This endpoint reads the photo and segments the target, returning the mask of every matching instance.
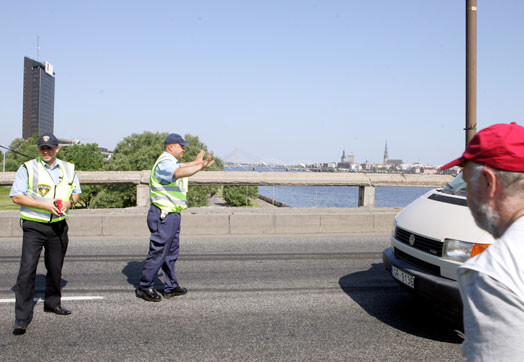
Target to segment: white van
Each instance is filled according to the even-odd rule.
[[[477,227],[466,204],[466,184],[459,173],[445,188],[431,190],[407,206],[396,216],[391,241],[391,246],[384,251],[383,256],[384,265],[395,280],[409,291],[425,298],[442,314],[457,322],[462,322],[462,304],[456,280],[457,268],[468,259],[480,253],[494,241],[491,235]]]

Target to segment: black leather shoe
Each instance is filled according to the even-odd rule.
[[[26,320],[15,320],[15,321],[13,329],[13,334],[16,335],[20,335],[25,334],[27,327],[28,324]]]
[[[59,306],[52,308],[48,307],[44,305],[44,312],[52,313],[65,316],[65,315],[69,315],[72,313],[69,310],[60,306]]]
[[[149,289],[137,289],[137,295],[147,301],[154,302],[160,302],[162,298],[157,292],[155,289],[151,288]]]
[[[168,299],[172,297],[183,295],[187,293],[187,289],[179,286],[176,287],[176,288],[171,291],[167,292],[163,294],[164,298]]]

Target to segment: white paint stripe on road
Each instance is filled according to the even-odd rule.
[[[101,296],[70,296],[68,297],[62,297],[61,300],[64,301],[75,301],[94,300],[101,300],[105,298]],[[12,298],[7,298],[9,299],[0,299],[0,303],[14,303],[16,299]],[[45,299],[41,298],[34,298],[35,303],[36,302],[41,302]]]

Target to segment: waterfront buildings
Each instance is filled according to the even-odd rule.
[[[353,153],[348,153],[347,155],[344,149],[341,157],[341,161],[339,162],[346,163],[353,163],[355,159],[355,157]]]
[[[24,77],[23,100],[23,117],[22,138],[27,139],[34,135],[38,135],[49,132],[54,134],[54,104],[55,82],[55,75],[53,71],[53,66],[47,62],[41,63],[24,56]]]
[[[404,162],[400,159],[389,159],[388,150],[387,141],[386,141],[384,153],[383,162],[383,167],[392,168],[390,167],[399,168],[403,163]]]

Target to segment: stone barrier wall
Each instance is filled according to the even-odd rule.
[[[342,233],[387,233],[391,231],[394,217],[402,209],[396,208],[289,208],[254,209],[220,207],[204,207],[185,210],[182,214],[182,235],[229,235],[268,234],[319,234]],[[146,238],[150,235],[146,223],[147,208],[130,208],[128,209],[73,210],[68,218],[68,223],[70,227],[69,235],[85,237],[94,236],[142,236]],[[0,238],[21,237],[22,233],[18,211],[0,211]]]
[[[214,207],[191,208],[183,212],[182,223],[182,234],[192,235],[295,234],[336,233],[386,233],[391,231],[393,219],[400,209],[396,208],[373,208],[374,192],[375,186],[408,186],[441,187],[454,177],[449,175],[379,174],[364,173],[272,172],[208,171],[198,173],[189,179],[190,185],[258,185],[359,186],[359,207],[351,208],[281,208],[269,209]],[[146,223],[146,216],[149,197],[148,185],[150,171],[125,171],[87,172],[77,171],[81,184],[137,184],[137,207],[124,209],[73,210],[69,218],[70,236],[148,236],[149,232]],[[21,236],[18,211],[0,211],[0,238]],[[15,176],[14,172],[0,173],[0,185],[11,185]]]

